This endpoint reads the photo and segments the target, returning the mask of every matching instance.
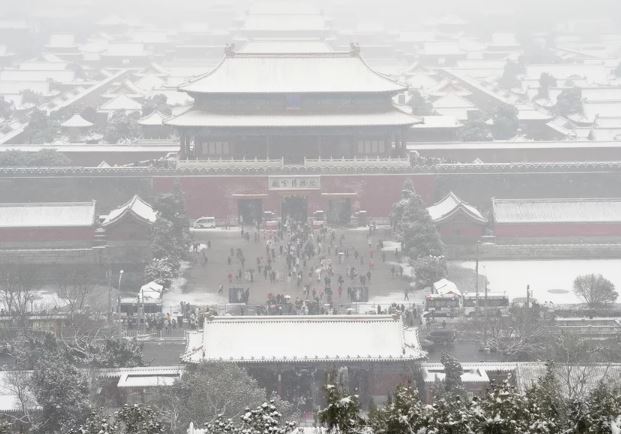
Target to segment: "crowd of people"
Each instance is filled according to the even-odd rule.
[[[385,260],[382,250],[382,240],[374,244],[371,235],[373,229],[369,229],[368,250],[360,251],[348,244],[344,233],[337,235],[336,231],[327,227],[313,228],[310,224],[287,220],[274,231],[254,232],[242,231],[242,238],[248,243],[264,243],[263,253],[251,259],[243,247],[231,248],[227,260],[227,271],[224,281],[230,286],[255,283],[258,279],[262,279],[271,285],[284,283],[298,302],[278,303],[277,296],[269,297],[265,306],[268,311],[293,309],[285,305],[292,304],[298,311],[321,311],[325,306],[328,310],[336,304],[366,301],[374,273],[375,261],[380,257]]]

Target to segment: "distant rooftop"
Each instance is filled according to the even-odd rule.
[[[253,40],[245,44],[238,52],[243,54],[254,53],[325,53],[334,51],[330,45],[323,41],[316,39],[297,39],[293,40],[287,39],[261,39],[257,40]]]

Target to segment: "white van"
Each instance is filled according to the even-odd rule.
[[[214,228],[216,227],[216,221],[215,217],[199,217],[194,223],[193,227],[197,229],[201,229]]]

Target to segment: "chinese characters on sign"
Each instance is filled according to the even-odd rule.
[[[269,176],[268,181],[268,190],[313,190],[320,189],[320,175],[312,175],[310,176]]]

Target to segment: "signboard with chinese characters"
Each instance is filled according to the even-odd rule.
[[[281,176],[268,176],[268,190],[316,190],[320,189],[320,175],[298,175],[288,176],[285,175]]]

